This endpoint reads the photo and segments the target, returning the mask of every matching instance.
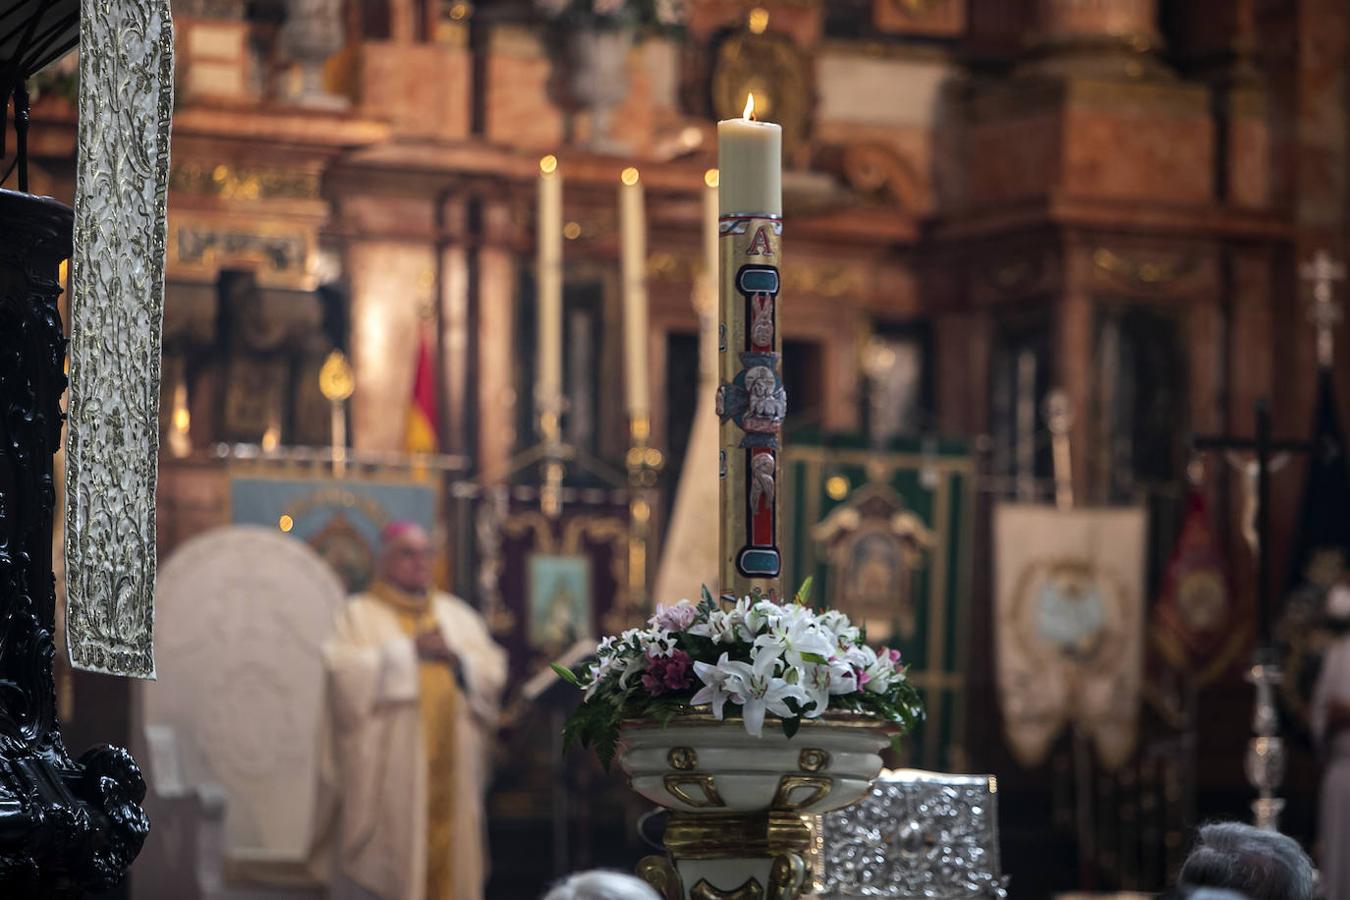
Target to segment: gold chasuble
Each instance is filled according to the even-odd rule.
[[[463,600],[437,591],[419,598],[380,583],[349,599],[338,616],[323,651],[328,680],[322,756],[323,780],[312,861],[315,874],[330,882],[330,896],[344,900],[481,900],[487,872],[483,805],[490,774],[490,747],[495,735],[499,699],[506,675],[506,654],[493,640],[480,614]],[[459,662],[459,677],[446,663],[423,661],[416,655],[416,635],[436,629]]]
[[[454,900],[451,866],[454,843],[453,813],[456,800],[455,793],[455,722],[461,701],[460,691],[452,667],[444,662],[419,660],[418,673],[420,718],[427,761],[427,821],[426,900]],[[376,582],[371,588],[371,593],[395,612],[401,629],[411,638],[437,629],[438,624],[432,609],[430,593],[419,596],[406,593],[385,582]]]

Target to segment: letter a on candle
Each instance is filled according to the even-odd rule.
[[[773,254],[768,236],[765,230],[766,225],[760,225],[755,234],[746,252],[746,256],[772,256]]]

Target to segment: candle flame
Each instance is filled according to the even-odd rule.
[[[623,170],[620,177],[623,184],[629,186],[637,184],[640,177],[638,169],[634,167],[628,167]]]
[[[750,92],[747,96],[742,118],[752,121],[755,120],[754,112],[755,108],[755,102],[753,92]]]
[[[540,161],[539,166],[542,173],[546,175],[554,174],[558,167],[558,161],[556,156],[551,154],[543,157]]]
[[[704,178],[705,184],[709,187],[719,187],[719,169],[713,168],[706,170]]]

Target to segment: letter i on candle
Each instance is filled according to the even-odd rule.
[[[721,421],[719,454],[720,494],[720,593],[737,598],[755,591],[781,597],[781,559],[777,510],[782,422],[786,412],[786,394],[782,382],[779,294],[782,223],[781,182],[781,127],[753,119],[753,94],[742,118],[718,122],[719,214],[719,382],[717,408]]]

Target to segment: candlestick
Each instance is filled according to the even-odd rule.
[[[621,263],[624,306],[625,392],[627,410],[635,431],[647,432],[650,407],[647,358],[648,324],[648,309],[645,272],[646,264],[646,224],[644,191],[638,170],[631,167],[622,171],[619,191],[621,238]]]
[[[1282,739],[1279,734],[1278,708],[1275,699],[1275,690],[1282,682],[1283,676],[1274,654],[1267,649],[1258,653],[1246,679],[1255,689],[1252,727],[1253,737],[1249,739],[1244,765],[1249,782],[1258,791],[1258,798],[1252,802],[1253,824],[1263,829],[1278,830],[1280,816],[1284,806],[1284,800],[1274,795],[1284,780],[1286,758]]]
[[[780,597],[781,555],[778,544],[777,490],[780,483],[780,439],[787,398],[782,382],[779,307],[781,239],[781,129],[776,124],[752,122],[753,96],[747,103],[746,118],[718,123],[720,216],[719,375],[717,409],[721,423],[719,438],[721,594],[738,597],[758,591]]]
[[[540,426],[545,438],[556,437],[549,432],[556,431],[561,410],[562,384],[562,243],[563,236],[562,209],[563,178],[556,156],[549,155],[541,158],[538,188],[537,235],[537,285],[538,311],[536,404],[540,417]]]
[[[174,388],[171,420],[168,441],[170,452],[175,458],[182,458],[191,454],[190,425],[191,418],[188,405],[187,386],[181,380]]]
[[[329,355],[320,370],[319,383],[321,392],[331,403],[331,416],[330,421],[333,469],[334,477],[343,477],[345,473],[346,429],[345,403],[354,393],[354,375],[345,355],[335,348]]]
[[[700,344],[699,367],[700,389],[714,390],[718,377],[718,348],[716,323],[718,315],[718,301],[720,280],[719,257],[719,170],[710,168],[704,175],[703,246],[703,268],[695,296],[696,310],[700,320]]]

